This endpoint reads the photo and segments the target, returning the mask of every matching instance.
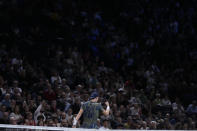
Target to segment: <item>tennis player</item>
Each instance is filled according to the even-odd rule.
[[[90,97],[90,100],[86,102],[83,104],[82,105],[80,110],[76,117],[75,119],[74,117],[73,124],[73,128],[76,128],[77,123],[83,113],[83,122],[81,128],[89,128],[89,129],[93,128],[98,129],[99,127],[97,125],[97,120],[99,116],[99,112],[101,111],[104,115],[108,116],[109,114],[110,109],[109,104],[109,103],[107,100],[105,103],[107,107],[106,110],[102,107],[101,103],[97,103],[99,98],[98,94],[97,92],[93,92]]]

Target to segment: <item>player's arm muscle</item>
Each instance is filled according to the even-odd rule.
[[[77,122],[78,121],[83,113],[83,110],[82,107],[76,117]]]

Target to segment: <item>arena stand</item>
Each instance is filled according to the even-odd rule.
[[[169,0],[171,1],[131,0],[120,1],[108,0],[108,2],[100,0],[65,0],[41,0],[0,0],[0,15],[1,19],[0,24],[0,124],[22,125],[52,127],[65,127],[65,129],[74,130],[77,129],[71,129],[73,118],[78,112],[82,103],[88,100],[89,96],[92,91],[97,91],[100,96],[100,101],[103,105],[104,100],[109,100],[111,109],[110,116],[106,118],[102,114],[98,120],[98,127],[110,129],[135,129],[192,130],[196,130],[197,98],[197,83],[196,40],[197,36],[196,31],[196,17],[197,1],[193,0],[189,1]],[[40,111],[40,116],[35,112],[41,104],[44,108]],[[76,125],[79,129],[82,120]]]

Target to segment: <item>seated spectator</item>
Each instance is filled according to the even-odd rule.
[[[188,114],[197,114],[197,108],[196,101],[192,101],[192,105],[191,103],[187,108],[187,110],[186,110]]]
[[[133,129],[133,123],[131,115],[130,117],[129,115],[125,124],[124,123],[124,128],[127,129]]]
[[[69,119],[65,116],[67,116],[65,112],[62,112],[61,114],[60,121],[64,120],[68,120]]]
[[[153,130],[157,129],[157,122],[155,121],[151,121],[150,125],[150,129]]]
[[[7,110],[6,106],[4,105],[0,105],[0,119],[3,119],[4,112],[8,111]]]
[[[173,111],[178,111],[176,112],[183,113],[184,112],[184,108],[180,102],[180,101],[177,97],[174,103],[172,103],[172,107]]]
[[[3,100],[2,99],[1,104],[6,106],[6,108],[10,108],[11,101],[10,97],[11,97],[9,93],[6,93]]]
[[[53,84],[56,80],[60,85],[62,83],[62,79],[61,78],[55,70],[52,74],[51,79],[51,83]]]
[[[40,105],[38,107],[34,113],[34,116],[35,124],[38,124],[39,121],[41,121],[45,122],[46,121],[46,117],[44,113],[45,108],[44,110],[46,104],[45,101],[42,101]]]
[[[17,125],[17,121],[16,121],[15,117],[10,117],[9,120],[9,124],[16,125]]]
[[[56,126],[53,120],[52,119],[48,119],[47,122],[47,126],[51,127],[55,127]]]
[[[13,92],[16,93],[22,93],[22,90],[19,86],[18,88],[18,81],[16,80],[14,80],[11,88],[12,88]]]
[[[11,112],[10,116],[8,117],[13,118],[14,118],[15,122],[17,123],[22,122],[23,118],[21,114],[20,113],[20,108],[17,104],[14,109],[14,112]]]
[[[66,114],[66,118],[68,122],[69,125],[72,125],[73,114],[72,116],[73,113],[71,108],[69,108]]]
[[[171,102],[168,97],[167,94],[162,100],[162,106],[170,107],[171,106]]]
[[[68,127],[68,121],[64,119],[61,121],[60,127]]]
[[[162,106],[162,101],[160,97],[160,93],[156,93],[156,97],[154,101],[153,101],[155,106]]]
[[[146,130],[150,129],[147,125],[146,121],[142,121],[142,123],[140,129],[142,130]]]
[[[37,124],[37,126],[46,126],[44,121],[40,120],[39,120]]]
[[[51,103],[51,110],[54,114],[57,110],[57,104],[56,100],[52,100]]]
[[[29,120],[27,119],[24,120],[24,125],[29,125]]]
[[[26,117],[25,117],[28,121],[27,125],[35,126],[36,124],[34,120],[31,112],[27,112]]]
[[[5,111],[4,113],[3,111],[3,118],[0,120],[2,124],[6,124],[9,123],[9,112]]]
[[[47,90],[44,91],[44,98],[49,101],[55,100],[56,98],[56,94],[52,88],[50,84],[47,85]]]
[[[102,130],[111,129],[110,126],[109,120],[108,119],[104,119],[103,121],[102,119],[102,126],[98,129],[104,129]]]
[[[131,108],[130,107],[131,112],[131,116],[134,118],[136,118],[141,115],[141,110],[138,104],[136,103],[135,102]]]
[[[52,114],[52,120],[54,121],[54,125],[56,125],[56,127],[60,127],[61,123],[59,123],[58,117],[56,113]]]

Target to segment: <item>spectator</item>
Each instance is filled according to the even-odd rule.
[[[5,108],[10,108],[11,101],[10,98],[11,97],[10,94],[6,93],[3,100],[2,101],[2,105],[5,105],[7,107]]]
[[[34,120],[33,119],[32,113],[31,112],[27,112],[26,117],[26,118],[28,121],[27,125],[35,126],[36,124]]]
[[[46,104],[44,100],[38,107],[35,112],[34,115],[34,119],[36,124],[38,124],[39,121],[41,121],[45,122],[46,120],[46,116],[44,114],[44,109]]]
[[[71,108],[69,108],[66,114],[66,120],[67,120],[69,125],[72,125],[73,114],[72,116],[73,113]]]
[[[61,127],[68,127],[68,123],[67,120],[63,119],[61,122],[60,128]]]
[[[56,99],[56,94],[52,88],[50,84],[47,85],[47,89],[44,93],[44,96],[46,100],[51,101]]]
[[[9,117],[10,117],[10,121],[12,117],[12,121],[14,118],[14,120],[16,123],[16,124],[21,122],[23,119],[22,115],[20,113],[20,108],[17,104],[14,109],[14,112],[11,113]]]
[[[197,112],[197,110],[196,101],[192,101],[192,102],[193,103],[188,106],[186,111],[188,112],[186,113],[192,114],[196,114]]]
[[[9,119],[9,123],[13,125],[17,125],[17,121],[16,121],[15,117],[10,117]]]
[[[104,121],[103,119],[103,125],[102,123],[103,126],[98,129],[105,129],[103,130],[110,129],[110,127],[109,120],[105,119]]]

